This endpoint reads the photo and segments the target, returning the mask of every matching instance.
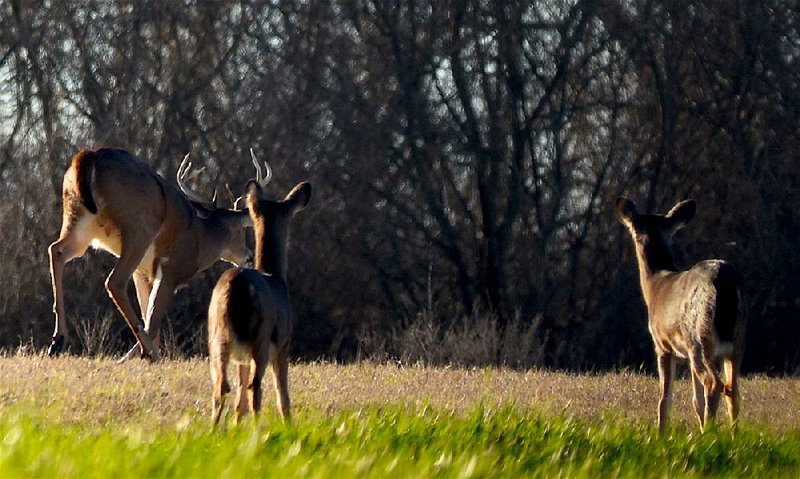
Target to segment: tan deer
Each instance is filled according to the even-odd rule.
[[[246,189],[246,203],[254,225],[256,245],[255,254],[255,269],[235,267],[223,273],[213,291],[208,314],[208,335],[212,388],[212,420],[217,425],[222,414],[226,397],[230,390],[227,374],[228,364],[232,361],[238,365],[239,395],[237,410],[237,421],[251,409],[255,412],[260,411],[262,399],[261,383],[267,366],[271,367],[279,412],[284,419],[290,418],[290,402],[288,390],[288,356],[292,327],[291,319],[292,311],[287,288],[287,248],[290,218],[307,205],[311,195],[311,184],[301,182],[281,201],[265,200],[262,186],[251,180]]]
[[[661,396],[658,407],[658,429],[663,432],[667,424],[676,362],[688,360],[694,392],[693,405],[702,431],[714,419],[718,407],[720,394],[724,392],[731,422],[735,424],[739,409],[738,375],[742,357],[746,316],[746,304],[739,275],[729,263],[721,260],[703,260],[684,272],[675,268],[670,242],[674,233],[685,226],[694,216],[697,207],[693,200],[680,201],[665,215],[639,214],[633,202],[625,197],[616,200],[616,213],[620,221],[627,226],[634,242],[640,275],[640,283],[648,313],[650,332],[655,345],[661,390]],[[717,368],[720,358],[724,364],[724,384],[720,379]]]
[[[107,292],[132,331],[142,352],[155,361],[159,358],[159,335],[160,321],[176,289],[182,286],[193,276],[220,259],[242,265],[251,255],[246,245],[245,229],[252,224],[247,212],[215,208],[184,184],[192,167],[187,154],[178,171],[178,184],[183,194],[151,169],[147,164],[124,150],[102,148],[94,150],[81,150],[73,158],[63,180],[63,217],[60,238],[49,246],[50,266],[54,298],[55,330],[48,352],[51,356],[58,355],[64,348],[68,333],[63,296],[63,271],[67,262],[83,255],[90,245],[110,252],[119,258],[105,283]],[[129,300],[127,288],[132,276],[144,322],[140,319]],[[136,346],[123,360],[135,351]]]

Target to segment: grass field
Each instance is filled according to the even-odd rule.
[[[109,359],[0,355],[0,477],[358,477],[800,477],[800,379],[746,377],[742,384],[743,408],[735,438],[722,413],[719,427],[700,435],[691,412],[687,380],[677,381],[670,432],[658,437],[654,425],[658,389],[656,377],[633,373],[573,375],[556,372],[442,368],[365,363],[345,366],[321,363],[291,365],[290,376],[294,421],[287,425],[277,418],[271,389],[263,415],[236,426],[231,420],[220,430],[213,430],[209,422],[210,384],[207,360],[166,361],[155,365],[137,360],[119,366]]]

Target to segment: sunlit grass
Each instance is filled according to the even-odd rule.
[[[371,407],[329,415],[319,411],[303,411],[290,426],[264,417],[215,431],[202,418],[187,417],[173,425],[152,430],[135,424],[110,424],[90,427],[44,423],[32,413],[5,415],[0,422],[0,435],[3,439],[0,465],[5,477],[241,477],[246,476],[311,477],[549,477],[564,475],[569,477],[718,476],[796,477],[800,470],[800,433],[765,434],[744,427],[734,437],[731,430],[720,429],[703,435],[679,432],[659,439],[651,429],[614,422],[597,424],[557,417],[544,417],[507,407],[494,410],[477,407],[466,415],[443,413],[427,407],[417,409]]]

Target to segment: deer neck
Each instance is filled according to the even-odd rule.
[[[675,272],[674,260],[671,251],[667,245],[656,242],[651,242],[646,245],[636,244],[637,261],[639,269],[640,279],[640,283],[645,302],[649,311],[655,295],[660,283],[659,279],[666,274]]]
[[[286,283],[287,278],[287,259],[286,250],[288,237],[284,227],[276,224],[270,225],[261,224],[256,226],[255,269],[261,272],[280,279]]]
[[[243,231],[249,223],[249,215],[245,212],[222,210],[218,210],[210,217],[202,220],[203,238],[199,243],[199,256],[198,261],[205,269],[218,260],[228,256],[228,252],[238,246],[231,243],[237,241],[244,241],[239,233]]]

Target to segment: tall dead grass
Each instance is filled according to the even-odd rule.
[[[67,345],[68,350],[73,353],[97,358],[126,353],[135,343],[128,330],[118,313],[114,310],[109,312],[92,316],[81,317],[76,323],[72,333],[74,337]],[[166,317],[161,330],[160,339],[160,345],[162,356],[168,359],[178,359],[185,358],[206,353],[206,327],[193,325],[177,330],[173,321]],[[33,354],[35,350],[32,341],[17,348]]]
[[[537,411],[544,415],[559,415],[600,423],[612,418],[643,424],[655,424],[655,412],[659,394],[657,377],[630,372],[580,375],[534,369],[437,367],[363,361],[355,364],[306,363],[290,365],[290,388],[294,408],[333,412],[385,405],[395,405],[415,410],[426,405],[446,412],[467,413],[482,405],[489,408],[511,405],[524,411]],[[32,411],[56,422],[105,424],[110,423],[140,424],[155,428],[190,419],[208,419],[211,387],[207,359],[169,360],[154,364],[138,359],[119,365],[112,358],[90,358],[67,355],[53,360],[39,354],[17,354],[0,355],[0,416],[14,410]],[[782,430],[800,428],[800,378],[773,378],[753,376],[743,378],[741,423],[751,426]],[[686,379],[678,379],[675,386],[671,425],[691,432],[696,430],[690,399],[690,385]],[[268,420],[275,419],[271,384],[265,384],[265,410]],[[717,419],[727,421],[722,412]]]
[[[361,337],[362,354],[367,358],[377,361],[398,360],[404,364],[451,365],[466,367],[480,367],[488,365],[516,368],[527,368],[541,366],[544,355],[544,349],[538,335],[541,317],[536,317],[531,320],[524,320],[518,315],[506,323],[501,323],[494,314],[484,314],[471,317],[463,316],[450,322],[444,322],[436,315],[429,312],[424,312],[406,324],[388,331],[376,329],[367,330]]]

